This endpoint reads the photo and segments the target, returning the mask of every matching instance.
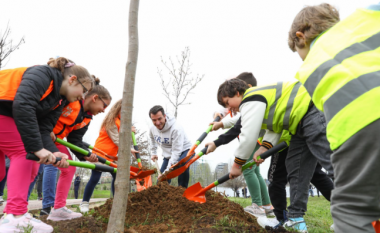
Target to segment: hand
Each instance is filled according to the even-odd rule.
[[[51,139],[55,142],[56,141],[56,137],[54,133],[55,132],[51,132],[50,135]]]
[[[259,160],[257,160],[258,155],[259,156],[268,150],[268,149],[262,146],[260,146],[260,147],[255,153],[253,157],[254,161],[255,161],[257,166],[258,166],[266,160],[261,159]]]
[[[233,179],[241,175],[242,173],[242,166],[235,163],[233,163],[232,167],[229,174],[230,179]]]
[[[61,159],[60,161],[52,165],[59,168],[67,168],[69,167],[69,163],[66,160],[68,159],[68,155],[65,154],[60,152],[55,152],[53,153],[55,157],[60,157]]]
[[[219,112],[215,112],[214,117],[214,119],[219,116],[220,118],[219,123],[223,118],[223,117]]]
[[[151,158],[152,161],[154,161],[158,160],[158,156],[156,155],[152,155]]]
[[[208,125],[213,125],[212,130],[210,131],[215,131],[221,128],[223,128],[223,126],[224,126],[222,122],[213,122]]]
[[[139,151],[134,150],[136,149],[131,148],[131,152],[136,159],[136,153],[139,153]]]
[[[132,128],[132,132],[136,133],[136,129],[133,125]]]
[[[214,142],[211,142],[207,143],[204,145],[208,147],[206,153],[207,154],[211,153],[211,152],[215,151],[216,147],[217,148]]]
[[[56,159],[56,158],[53,153],[52,153],[44,148],[36,152],[33,153],[40,159],[38,162],[40,164],[51,164],[55,163]]]
[[[94,163],[99,161],[98,160],[98,159],[96,154],[92,153],[91,155],[87,157],[87,156],[83,158],[87,161],[92,162]]]
[[[158,174],[158,176],[157,180],[159,180],[162,175],[163,174]]]

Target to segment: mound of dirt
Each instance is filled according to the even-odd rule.
[[[222,232],[264,232],[266,231],[257,224],[255,217],[245,212],[240,205],[229,200],[220,194],[210,190],[206,194],[206,203],[202,204],[191,201],[182,196],[185,190],[184,188],[171,186],[166,182],[160,182],[159,184],[137,193],[133,193],[129,194],[125,224],[125,232]],[[110,215],[113,200],[109,199],[104,205],[95,208],[95,212],[92,216],[96,219],[103,219],[103,221],[107,221]],[[274,231],[267,229],[267,232],[288,232],[283,229]],[[106,226],[104,225],[103,231]]]

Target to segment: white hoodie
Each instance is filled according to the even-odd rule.
[[[182,127],[176,121],[176,119],[168,114],[166,114],[166,122],[164,128],[161,130],[157,129],[154,125],[150,128],[150,133],[149,133],[151,144],[150,142],[150,147],[152,155],[157,155],[157,144],[160,146],[163,152],[163,157],[170,159],[166,170],[170,169],[170,166],[178,162],[182,152],[191,148],[191,143],[188,138]]]

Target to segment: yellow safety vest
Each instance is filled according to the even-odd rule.
[[[311,99],[306,90],[301,84],[302,83],[298,82],[279,82],[273,85],[270,85],[258,87],[252,87],[246,90],[243,97],[242,103],[250,97],[257,95],[261,95],[266,99],[267,105],[261,129],[268,129],[277,133],[282,133],[284,129],[288,131],[292,134],[295,134],[298,124],[307,112]]]
[[[327,124],[327,136],[332,150],[336,149],[352,136],[360,130],[371,123],[380,118],[380,110],[379,106],[380,94],[380,12],[366,9],[359,9],[344,20],[340,22],[316,39],[310,51],[296,76],[296,77],[305,86],[317,108],[325,113]]]

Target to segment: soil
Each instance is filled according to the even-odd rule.
[[[255,217],[245,212],[241,205],[231,201],[221,194],[213,191],[206,192],[206,203],[201,204],[189,200],[182,196],[186,188],[172,186],[165,182],[159,182],[158,184],[140,192],[132,193],[128,195],[128,201],[124,232],[134,233],[137,232],[151,233],[160,232],[192,232],[196,233],[211,232],[267,232],[271,233],[284,232],[289,232],[284,229],[273,230],[269,228],[263,229],[258,225]],[[46,221],[57,229],[53,232],[69,232],[86,233],[91,232],[98,233],[106,231],[108,219],[112,208],[112,199],[110,199],[103,205],[95,208],[91,216],[86,216],[81,218],[68,221],[54,222]]]

